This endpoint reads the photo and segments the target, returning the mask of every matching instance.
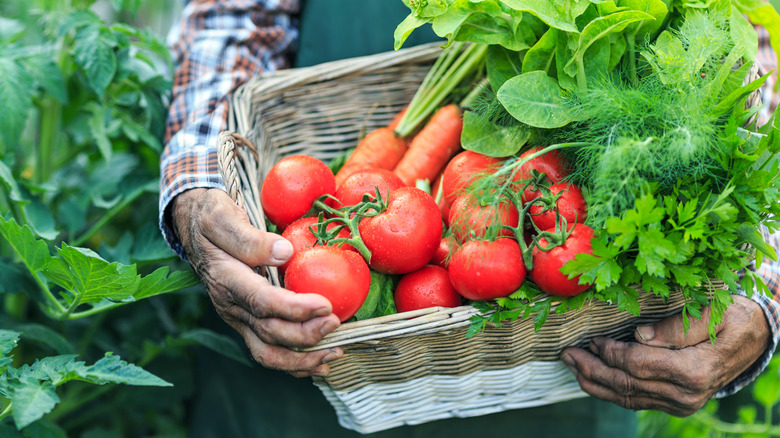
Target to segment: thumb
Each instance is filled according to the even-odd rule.
[[[245,212],[233,202],[227,193],[220,190],[207,190],[202,193],[202,197],[190,213],[198,231],[201,235],[215,246],[239,260],[250,266],[273,265],[280,265],[286,262],[293,254],[293,248],[291,243],[279,235],[259,230],[251,224]]]
[[[708,329],[710,317],[710,307],[708,306],[702,309],[701,318],[689,317],[690,325],[686,332],[683,323],[683,317],[681,313],[674,315],[653,323],[640,326],[635,330],[635,339],[640,343],[650,346],[675,349],[680,349],[698,344],[702,342],[709,341],[709,333]],[[720,332],[720,326],[716,326],[716,332]]]

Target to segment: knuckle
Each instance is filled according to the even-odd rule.
[[[705,390],[709,388],[711,384],[709,376],[711,375],[710,370],[702,369],[696,369],[698,370],[688,372],[684,374],[684,381],[687,387],[695,391],[701,391]]]
[[[620,372],[614,382],[615,390],[621,395],[629,397],[635,395],[636,391],[636,386],[634,383],[632,378],[626,374]]]
[[[266,317],[268,313],[266,307],[266,303],[261,294],[257,293],[250,293],[235,291],[232,292],[235,294],[246,293],[245,301],[247,306],[247,309],[252,317],[257,318],[262,318]],[[233,300],[239,302],[239,300]]]

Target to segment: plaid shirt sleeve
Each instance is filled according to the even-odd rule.
[[[238,86],[260,72],[289,67],[289,59],[298,35],[296,18],[299,8],[298,0],[202,0],[189,2],[183,11],[181,21],[172,29],[169,39],[176,65],[166,133],[166,146],[162,155],[159,206],[159,217],[161,232],[175,252],[185,259],[181,245],[171,227],[168,208],[174,196],[186,190],[199,187],[224,189],[217,161],[216,142],[219,132],[226,128],[229,96]]]

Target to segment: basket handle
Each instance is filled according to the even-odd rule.
[[[245,208],[245,199],[240,187],[240,180],[236,160],[242,160],[241,148],[245,148],[249,150],[257,161],[259,161],[256,147],[247,139],[241,135],[232,131],[227,130],[219,133],[218,138],[218,160],[220,172],[227,192],[237,205],[242,208]]]

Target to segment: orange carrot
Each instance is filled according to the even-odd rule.
[[[391,129],[391,130],[395,130],[406,113],[408,108],[408,104],[397,114],[394,117],[388,125],[387,127]]]
[[[367,134],[358,144],[356,148],[336,175],[336,183],[337,187],[352,173],[357,170],[368,167],[375,167],[389,170],[393,170],[404,154],[407,150],[407,146],[406,142],[395,134],[393,130],[387,127],[380,127]]]
[[[421,179],[431,181],[441,172],[448,162],[460,149],[460,140],[463,124],[460,107],[454,103],[441,108],[432,116],[430,120],[411,141],[407,152],[395,167],[394,172],[406,185],[412,186],[416,185],[416,180]]]

